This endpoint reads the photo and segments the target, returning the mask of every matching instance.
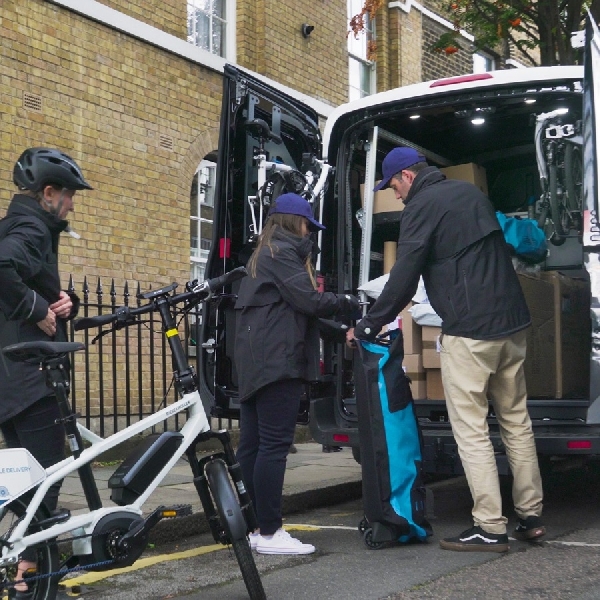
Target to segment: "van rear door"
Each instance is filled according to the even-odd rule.
[[[258,157],[261,153],[269,163],[289,166],[297,172],[308,173],[321,155],[321,138],[318,126],[318,115],[313,109],[237,68],[227,65],[224,74],[223,92],[216,179],[212,245],[207,261],[205,277],[212,278],[236,267],[244,265],[252,252],[255,232],[260,216],[260,207],[255,205],[252,211],[249,199],[257,196],[259,186]],[[239,410],[237,375],[234,360],[235,316],[235,296],[240,284],[239,280],[232,287],[230,296],[215,304],[208,302],[203,306],[202,325],[197,362],[200,392],[206,408],[210,408],[214,416],[238,418]],[[277,194],[277,182],[275,178],[271,192],[273,199]],[[273,167],[266,171],[267,180],[278,168]]]
[[[600,178],[598,170],[598,151],[600,147],[600,132],[598,128],[597,110],[600,99],[600,86],[598,75],[600,71],[600,34],[597,26],[592,18],[588,16],[586,28],[586,38],[584,68],[584,93],[583,116],[584,152],[584,247],[600,246],[599,192]]]

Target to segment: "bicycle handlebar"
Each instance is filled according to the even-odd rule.
[[[196,303],[210,298],[215,291],[247,275],[246,267],[239,267],[218,277],[199,283],[195,282],[186,284],[187,291],[178,295],[169,296],[170,292],[175,289],[176,283],[156,291],[152,296],[152,301],[142,306],[136,307],[121,306],[113,313],[81,318],[74,321],[74,329],[78,331],[113,323],[125,325],[134,322],[136,316],[150,312],[156,309],[157,299],[164,298],[172,306],[186,301]]]

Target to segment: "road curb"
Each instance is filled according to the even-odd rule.
[[[354,500],[360,498],[362,494],[362,481],[350,481],[334,485],[316,489],[284,494],[282,501],[282,512],[284,517],[289,515],[308,510],[338,504],[343,501]],[[176,542],[189,537],[209,532],[210,530],[207,520],[203,512],[200,511],[191,515],[172,519],[166,519],[159,522],[151,531],[149,537],[149,542],[157,546],[164,544]]]

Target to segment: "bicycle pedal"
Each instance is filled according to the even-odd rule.
[[[161,506],[160,509],[162,518],[174,518],[186,516],[190,516],[192,513],[192,504],[181,504],[179,505],[174,505],[169,507]]]

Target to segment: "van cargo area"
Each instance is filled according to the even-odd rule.
[[[335,246],[322,248],[321,271],[328,277],[344,277],[343,285],[330,281],[330,286],[353,290],[389,271],[394,260],[402,204],[389,189],[373,193],[369,233],[365,209],[365,195],[381,177],[380,167],[384,156],[397,144],[414,147],[450,178],[468,180],[487,194],[496,210],[516,218],[539,217],[541,189],[534,139],[536,115],[563,109],[563,123],[581,123],[583,109],[581,80],[568,79],[560,81],[482,87],[466,91],[455,90],[411,98],[343,115],[333,127],[330,138],[341,145],[337,156],[338,202],[325,202],[326,222],[335,222],[335,212],[346,190],[346,219],[337,214],[338,239],[344,239],[347,259],[341,271]],[[525,366],[530,410],[540,454],[556,456],[582,453],[595,454],[600,451],[600,429],[587,424],[590,401],[591,305],[590,276],[585,268],[580,216],[558,246],[550,242],[548,256],[541,264],[533,265],[513,260],[533,319],[528,332],[528,353]],[[404,366],[412,381],[411,387],[424,436],[426,471],[463,472],[448,422],[437,345],[440,327],[416,324],[409,306],[390,327],[402,327],[405,343]],[[343,386],[349,397],[340,397],[336,411],[316,398],[310,403],[314,436],[323,443],[355,446],[353,416],[355,404],[350,381]],[[489,422],[502,471],[507,467],[497,426],[491,407]],[[546,226],[547,239],[552,239],[551,223]]]

